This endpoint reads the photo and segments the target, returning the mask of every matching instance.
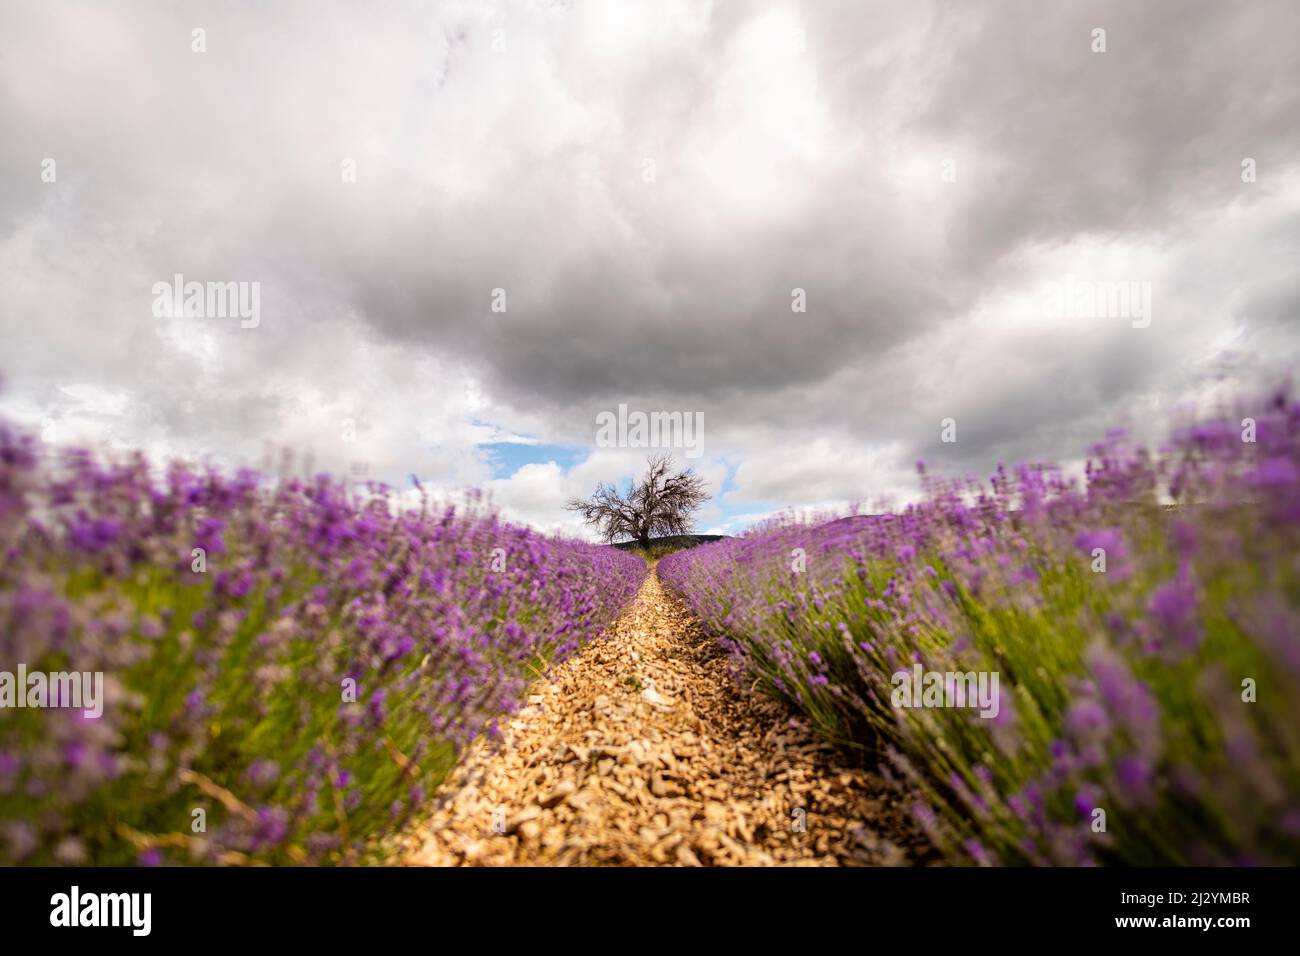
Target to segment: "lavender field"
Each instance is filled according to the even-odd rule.
[[[940,859],[959,865],[1264,865],[1300,863],[1300,403],[1279,392],[1255,415],[1181,428],[1158,450],[1132,444],[1118,431],[1091,449],[1082,480],[1043,463],[999,470],[988,482],[941,480],[919,467],[926,498],[898,513],[811,520],[773,519],[744,534],[670,552],[654,572],[728,655],[736,692],[771,695],[857,765],[884,773]],[[34,436],[0,426],[0,658],[23,664],[0,691],[0,861],[9,864],[383,863],[376,846],[419,815],[473,740],[493,741],[539,677],[615,624],[639,590],[655,618],[681,616],[642,583],[648,566],[638,553],[545,536],[503,522],[473,494],[459,506],[410,504],[378,484],[360,492],[324,476],[311,481],[152,464],[142,455],[107,463],[81,450],[43,457]],[[592,678],[580,661],[552,706],[594,720],[593,736],[608,737],[599,702],[614,694],[661,710],[667,700],[634,677]],[[639,674],[635,616],[613,651]],[[547,794],[517,795],[510,775],[501,806],[549,802]],[[740,765],[773,757],[751,742]],[[481,807],[461,828],[472,835],[483,826]],[[574,750],[564,737],[539,752]]]
[[[472,737],[494,734],[546,667],[602,633],[637,589],[646,567],[638,557],[505,524],[472,497],[461,507],[404,507],[383,487],[360,494],[331,479],[280,480],[172,465],[158,469],[142,456],[109,463],[77,451],[43,464],[35,437],[0,424],[0,662],[21,662],[26,674],[95,674],[83,700],[66,699],[80,683],[9,683],[0,719],[0,864],[364,863],[374,839],[397,828],[428,799]]]
[[[420,917],[486,928],[485,941],[585,938],[616,941],[704,902],[709,931],[744,950],[739,933],[868,915],[871,946],[957,947],[1171,930],[1241,943],[1291,928],[1300,845],[1300,8],[1298,0],[425,0],[379,4],[348,0],[3,0],[0,4],[0,883],[5,940],[89,928],[191,948],[274,940],[371,950]],[[772,904],[754,919],[725,919],[703,879]],[[640,876],[634,868],[765,871]],[[515,915],[528,909],[559,920],[553,933]]]
[[[897,514],[849,517],[827,523],[787,520],[664,558],[658,573],[728,647],[737,677],[781,699],[837,744],[886,765],[914,795],[913,814],[951,863],[1056,865],[1133,864],[1271,865],[1300,863],[1300,403],[1279,393],[1258,412],[1181,429],[1160,449],[1137,448],[1116,432],[1091,450],[1085,481],[1043,464],[1000,470],[986,482],[952,482],[921,475],[927,498]],[[970,695],[923,695],[909,686],[918,673],[970,675],[994,696],[977,701],[975,681],[957,687]]]

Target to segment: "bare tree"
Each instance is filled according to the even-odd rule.
[[[621,495],[613,485],[600,484],[590,499],[572,499],[566,509],[579,513],[587,524],[594,526],[605,541],[610,543],[623,539],[635,539],[643,548],[649,546],[651,537],[689,533],[693,525],[693,514],[709,497],[704,488],[704,479],[689,469],[673,474],[671,456],[659,455],[648,459],[647,473],[639,482],[629,482],[627,492]]]

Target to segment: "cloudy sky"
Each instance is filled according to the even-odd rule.
[[[985,474],[997,461],[1074,460],[1111,424],[1154,433],[1170,419],[1278,381],[1300,357],[1300,66],[1300,6],[1293,2],[707,2],[214,3],[5,1],[0,14],[0,412],[66,442],[260,466],[287,448],[305,466],[447,491],[480,486],[510,515],[548,529],[571,526],[564,499],[633,472],[646,450],[596,447],[596,416],[619,406],[703,415],[703,455],[692,462],[717,492],[700,528],[733,531],[774,510],[904,501],[917,495],[916,460],[943,472]],[[154,285],[184,281],[258,283],[259,321],[157,311]],[[940,440],[950,417],[957,441]]]

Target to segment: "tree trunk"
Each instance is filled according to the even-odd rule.
[[[648,549],[650,546],[650,539],[647,531],[641,531],[638,536],[638,543],[642,549]]]

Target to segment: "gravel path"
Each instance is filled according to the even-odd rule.
[[[430,817],[401,838],[398,861],[412,865],[893,865],[910,863],[924,848],[898,796],[878,774],[843,765],[777,703],[738,687],[729,675],[725,654],[651,571],[633,603],[605,639],[595,641],[552,671],[494,744],[481,742],[470,749],[443,789]]]

